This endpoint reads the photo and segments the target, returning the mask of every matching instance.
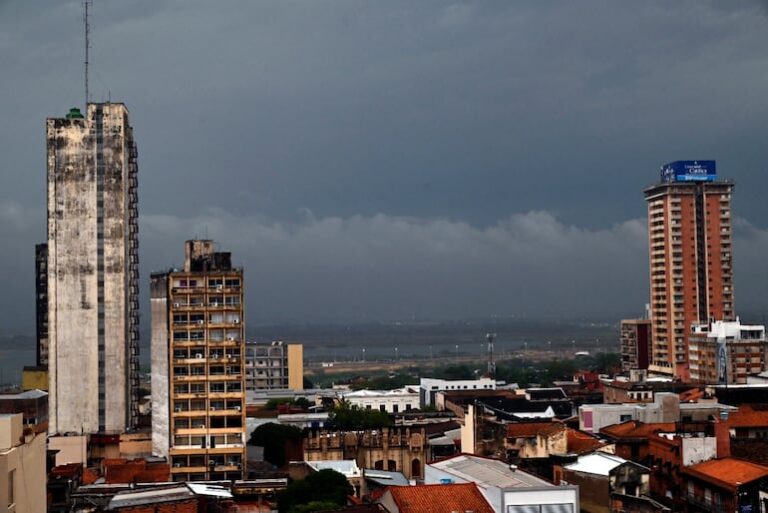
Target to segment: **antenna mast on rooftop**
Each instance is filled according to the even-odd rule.
[[[90,32],[90,25],[89,10],[92,6],[92,0],[83,0],[84,14],[84,31],[85,45],[84,74],[85,100],[85,109],[87,113],[87,107],[90,100],[89,85],[89,72]]]

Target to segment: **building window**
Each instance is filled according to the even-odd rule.
[[[383,404],[379,406],[379,410],[382,412],[386,412],[386,408],[384,404]]]
[[[16,470],[14,469],[8,473],[8,509],[15,505],[15,474]]]
[[[393,413],[398,413],[399,409],[399,406],[396,404],[394,404],[393,407]]]

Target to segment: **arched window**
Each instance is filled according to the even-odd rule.
[[[421,463],[419,459],[414,459],[413,461],[412,459],[411,470],[411,478],[413,479],[422,477],[422,474]]]

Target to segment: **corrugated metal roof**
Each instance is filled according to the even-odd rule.
[[[502,488],[523,488],[547,486],[555,486],[551,483],[518,469],[512,468],[502,461],[468,455],[461,455],[428,465],[431,467],[456,476],[464,480],[475,482],[482,487],[490,486]]]
[[[598,475],[607,476],[610,471],[628,461],[618,456],[613,455],[598,451],[593,453],[582,456],[575,462],[564,466],[564,468],[574,471],[589,473]]]

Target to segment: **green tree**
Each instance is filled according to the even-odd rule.
[[[348,401],[342,400],[329,412],[329,419],[337,429],[344,430],[354,430],[375,429],[392,425],[392,421],[389,415],[385,412],[360,408],[356,405],[351,405]]]
[[[335,509],[345,505],[348,497],[354,493],[352,487],[343,475],[333,470],[325,469],[311,474],[304,479],[290,483],[286,489],[278,494],[277,500],[279,513],[308,513],[322,510]]]
[[[282,398],[273,398],[269,400],[265,403],[264,409],[269,410],[276,410],[280,405],[295,406],[303,409],[307,409],[312,405],[306,398],[302,397],[296,398],[284,397]]]
[[[277,467],[282,467],[286,462],[286,445],[289,443],[301,443],[303,436],[302,431],[294,426],[288,426],[269,422],[256,427],[247,444],[264,447],[264,459]]]
[[[268,400],[265,405],[263,409],[270,410],[276,410],[280,404],[281,405],[287,404],[289,405],[293,403],[293,399],[288,397],[284,397],[280,398],[273,398]]]

